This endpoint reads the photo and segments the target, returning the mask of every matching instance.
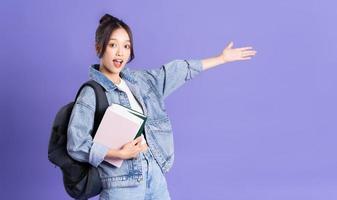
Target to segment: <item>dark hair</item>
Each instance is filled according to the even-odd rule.
[[[126,24],[121,20],[115,17],[108,14],[105,14],[99,21],[99,25],[96,30],[95,41],[97,56],[101,59],[104,54],[107,46],[112,32],[117,29],[119,28],[123,28],[128,34],[130,39],[130,48],[131,52],[129,61],[127,63],[131,62],[134,58],[133,41],[132,33],[131,30],[127,24]]]

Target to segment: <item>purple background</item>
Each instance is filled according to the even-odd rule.
[[[281,1],[259,0],[254,1],[242,0],[230,1],[216,0],[200,1],[188,0],[97,1],[69,0],[47,1],[43,0],[21,1],[6,0],[0,2],[1,90],[0,189],[1,199],[68,199],[62,184],[60,171],[47,160],[47,148],[52,122],[58,109],[72,100],[80,84],[88,79],[88,65],[98,62],[94,50],[94,35],[100,17],[107,12],[124,20],[133,29],[136,59],[127,66],[138,69],[159,67],[172,59],[201,59],[218,55],[230,41],[234,41],[234,47],[253,46],[259,53],[251,60],[225,64],[205,72],[179,89],[167,99],[166,104],[174,129],[176,159],[173,167],[167,175],[168,184],[172,199],[293,200],[328,200],[337,199],[336,147],[337,115],[336,75],[337,29],[333,20],[337,18],[336,3],[332,0],[285,0]]]

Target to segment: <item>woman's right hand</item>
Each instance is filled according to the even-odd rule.
[[[146,151],[148,147],[146,143],[142,144],[143,137],[141,135],[134,140],[123,145],[118,151],[118,157],[122,159],[125,159],[136,158],[139,153],[142,152]]]

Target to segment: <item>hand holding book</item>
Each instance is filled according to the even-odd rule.
[[[122,106],[117,104],[113,104],[108,107],[98,128],[95,136],[93,140],[95,142],[105,146],[110,149],[104,160],[112,164],[117,167],[120,167],[122,164],[124,159],[128,159],[133,157],[137,157],[140,152],[145,151],[147,147],[143,132],[144,132],[144,128],[145,122],[147,118],[143,114],[128,108]]]
[[[142,142],[144,139],[141,135],[134,140],[123,145],[120,149],[116,151],[117,153],[118,158],[123,159],[125,159],[136,158],[139,153],[146,151],[148,147],[147,144]]]

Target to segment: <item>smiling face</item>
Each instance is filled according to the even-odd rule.
[[[130,57],[131,51],[131,44],[129,36],[127,32],[122,28],[118,28],[113,31],[110,37],[103,56],[100,59],[100,71],[109,77],[114,82],[118,82],[119,78],[119,74],[125,66],[125,65],[128,61]]]

